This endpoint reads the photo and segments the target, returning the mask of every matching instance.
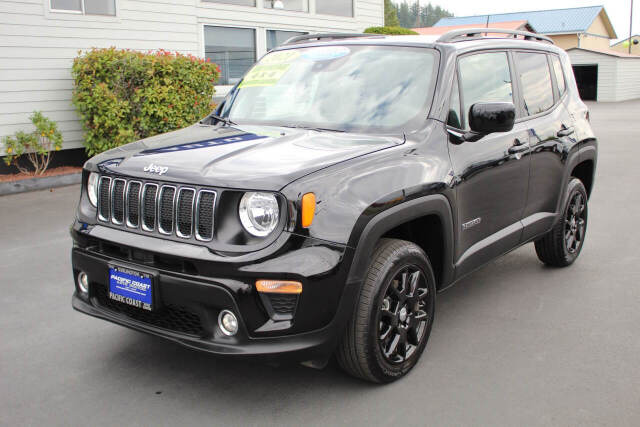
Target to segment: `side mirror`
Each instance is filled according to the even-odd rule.
[[[514,126],[516,113],[514,104],[507,102],[497,102],[493,103],[477,103],[472,105],[469,111],[469,126],[474,133],[485,135],[498,132],[507,132],[512,130]]]

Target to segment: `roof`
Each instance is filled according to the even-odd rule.
[[[586,7],[520,12],[472,16],[462,17],[454,17],[442,18],[434,25],[437,27],[459,25],[468,25],[485,26],[489,19],[489,25],[501,22],[524,20],[528,21],[535,31],[542,34],[567,33],[579,33],[586,32],[601,12],[603,19],[612,39],[617,37],[603,6]]]
[[[444,26],[432,27],[411,28],[412,30],[417,32],[422,35],[440,35],[449,31],[468,28],[476,28],[479,26],[475,24],[469,24],[465,25]],[[526,20],[519,20],[517,21],[508,21],[490,24],[491,28],[532,31],[533,29]]]
[[[610,49],[611,50],[606,50],[590,49],[574,47],[567,50],[567,52],[575,50],[579,50],[604,55],[611,56],[621,58],[625,58],[640,59],[639,55],[630,54]]]

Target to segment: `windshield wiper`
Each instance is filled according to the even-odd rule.
[[[218,115],[214,113],[212,113],[208,116],[218,121],[219,122],[221,122],[228,126],[233,125],[237,125],[237,124],[229,119]]]
[[[311,130],[319,132],[337,132],[342,133],[346,132],[345,130],[341,129],[337,129],[318,127],[309,126],[297,125],[289,125],[287,126],[283,126],[283,127],[300,129]]]

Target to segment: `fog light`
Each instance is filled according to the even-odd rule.
[[[236,317],[230,310],[224,310],[220,312],[218,319],[219,326],[221,330],[224,334],[228,336],[232,336],[236,334],[238,330],[238,322]]]
[[[77,281],[78,285],[79,288],[82,293],[88,294],[89,290],[89,283],[88,276],[85,272],[80,272],[78,275]]]

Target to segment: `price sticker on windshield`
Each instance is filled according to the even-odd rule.
[[[239,88],[267,86],[273,86],[281,79],[291,66],[293,62],[301,55],[296,49],[291,51],[280,51],[272,53],[266,56],[255,66],[248,72],[239,86]]]

